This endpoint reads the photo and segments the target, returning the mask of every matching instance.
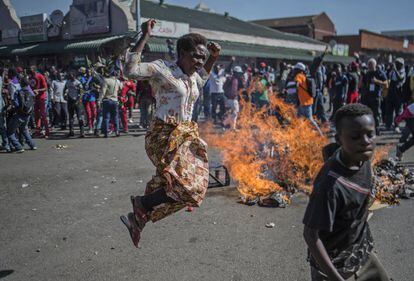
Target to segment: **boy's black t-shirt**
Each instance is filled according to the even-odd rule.
[[[361,266],[365,264],[373,247],[373,239],[371,235],[367,220],[369,206],[375,194],[372,183],[372,175],[370,162],[366,162],[361,166],[359,170],[351,170],[342,165],[338,158],[339,149],[324,165],[314,182],[314,188],[304,216],[303,222],[307,227],[319,230],[319,236],[325,247],[334,265],[337,269],[339,273],[346,275],[358,271]],[[311,255],[310,262],[312,266],[319,268]]]

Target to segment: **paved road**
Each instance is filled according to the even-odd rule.
[[[204,205],[192,213],[181,212],[156,224],[150,224],[144,232],[140,249],[133,248],[126,230],[119,220],[119,215],[130,211],[129,194],[143,192],[145,184],[151,177],[153,169],[145,154],[143,132],[136,132],[132,135],[107,139],[37,140],[39,151],[26,151],[23,155],[0,153],[0,279],[9,280],[184,280],[309,280],[309,270],[305,259],[306,250],[302,235],[301,221],[308,199],[302,195],[294,198],[293,205],[285,209],[273,209],[245,206],[237,203],[238,196],[234,188],[209,189]],[[414,202],[407,200],[397,207],[383,209],[376,212],[371,222],[378,255],[394,280],[411,281],[414,275],[414,217]],[[56,144],[67,144],[68,148],[61,150],[54,149]],[[277,226],[272,229],[264,228],[267,222],[274,222]],[[414,152],[405,159],[414,161]],[[29,183],[30,187],[22,188],[23,183]]]

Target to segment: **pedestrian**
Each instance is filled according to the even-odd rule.
[[[31,66],[29,73],[30,81],[30,85],[35,95],[34,114],[35,120],[35,124],[36,130],[34,135],[38,137],[41,136],[41,129],[43,125],[45,132],[44,138],[49,138],[49,127],[47,117],[46,107],[47,101],[47,89],[48,91],[47,82],[45,76],[40,73],[36,70],[36,66]]]
[[[223,122],[224,126],[229,125],[230,129],[236,131],[237,129],[237,120],[239,109],[239,104],[238,100],[240,95],[239,94],[245,87],[243,80],[243,72],[241,66],[236,66],[233,70],[233,75],[227,79],[230,81],[230,89],[225,89],[226,99],[226,107],[229,111],[228,118]]]
[[[359,94],[358,90],[359,80],[358,68],[359,66],[356,62],[352,62],[350,66],[350,71],[348,74],[349,87],[348,88],[347,99],[346,103],[348,104],[353,103],[358,103],[359,101]]]
[[[64,91],[65,93],[65,98],[67,102],[69,117],[69,132],[68,136],[71,137],[75,136],[74,129],[74,115],[76,114],[80,131],[80,137],[85,137],[84,130],[83,108],[82,103],[82,94],[83,88],[81,82],[76,78],[75,73],[71,71],[66,82]]]
[[[298,111],[298,116],[308,119],[318,132],[322,135],[322,132],[313,117],[313,112],[312,110],[314,101],[313,96],[307,82],[306,71],[306,66],[302,63],[298,62],[294,68],[295,76],[294,80],[297,85],[297,93],[299,102]]]
[[[120,218],[129,230],[133,243],[137,248],[144,225],[150,220],[154,222],[182,209],[187,206],[199,207],[203,200],[208,186],[208,162],[206,146],[205,142],[199,137],[197,124],[191,120],[194,103],[197,99],[220,52],[220,46],[212,42],[208,45],[205,36],[193,33],[182,36],[177,42],[177,62],[171,62],[160,60],[145,64],[140,61],[142,51],[151,34],[156,21],[152,19],[143,24],[141,29],[143,34],[139,41],[132,49],[132,53],[127,52],[126,75],[133,79],[149,79],[154,88],[157,104],[155,116],[150,128],[146,135],[146,152],[157,169],[156,175],[147,184],[145,196],[130,196],[134,212]]]
[[[342,66],[339,64],[335,64],[334,67],[334,73],[336,74],[333,86],[334,91],[333,92],[333,103],[332,101],[333,107],[332,115],[331,119],[335,115],[336,111],[344,105],[346,104],[349,82],[347,77],[343,71]]]
[[[137,89],[138,97],[140,112],[140,123],[139,127],[147,129],[149,126],[152,120],[155,107],[155,100],[151,86],[148,80],[137,81]]]
[[[324,98],[323,94],[325,83],[325,79],[322,65],[324,56],[325,56],[326,52],[319,56],[314,58],[310,68],[310,77],[315,80],[316,90],[316,94],[314,98],[313,107],[313,113],[323,125],[325,123],[328,121],[325,110],[324,105]]]
[[[360,83],[361,93],[361,103],[365,105],[371,109],[373,113],[376,124],[376,132],[378,136],[379,130],[381,115],[380,116],[381,110],[380,111],[382,87],[388,87],[387,77],[385,73],[377,68],[377,64],[376,60],[371,58],[368,62],[367,67],[366,73],[362,75],[362,78]]]
[[[94,123],[97,118],[96,97],[96,91],[93,86],[93,79],[92,70],[88,69],[84,70],[81,68],[82,73],[80,80],[82,84],[83,90],[82,100],[86,115],[89,132],[89,134],[93,134]]]
[[[110,120],[114,127],[115,136],[120,137],[119,128],[119,121],[118,100],[118,96],[122,88],[122,84],[120,80],[115,76],[117,75],[116,71],[112,71],[110,74],[108,69],[105,73],[104,83],[101,89],[100,97],[102,106],[103,124],[103,133],[105,138],[107,138],[109,133],[110,127]]]
[[[373,185],[371,164],[370,160],[373,156],[375,144],[375,123],[372,111],[367,107],[361,104],[348,104],[337,110],[334,120],[336,129],[336,141],[340,147],[327,161],[321,169],[314,182],[313,190],[303,220],[304,226],[304,238],[308,246],[311,271],[311,280],[315,281],[340,280],[365,280],[386,281],[390,280],[386,272],[373,251],[373,240],[367,220],[370,205],[375,201],[375,189]]]
[[[251,88],[251,102],[255,105],[257,109],[261,109],[264,107],[268,107],[270,103],[269,102],[269,96],[268,96],[270,89],[271,91],[271,86],[264,74],[259,72],[260,71],[256,71],[253,75],[250,90]]]
[[[226,81],[226,74],[224,69],[219,65],[215,65],[209,79],[209,83],[211,102],[211,115],[214,123],[222,123],[225,111],[225,99],[223,86]],[[207,120],[210,117],[206,116]],[[216,112],[218,108],[218,113]]]
[[[4,83],[5,71],[1,66],[0,69],[0,133],[2,141],[2,143],[1,150],[5,150],[10,153],[10,147],[7,135],[6,116],[7,105],[3,95],[3,87]]]
[[[16,135],[17,129],[22,134],[27,144],[31,150],[36,150],[37,148],[29,133],[28,126],[29,117],[34,109],[35,99],[35,94],[31,89],[29,80],[23,76],[20,80],[18,89],[13,93],[12,100],[12,110],[13,114],[8,124],[7,129],[7,134],[10,144],[14,149],[17,153],[21,153],[25,151],[21,143],[17,140]]]
[[[132,121],[132,115],[128,120],[128,112],[131,105],[131,103],[133,107],[134,101],[134,94],[136,91],[136,84],[131,80],[123,79],[123,85],[120,93],[119,100],[119,113],[124,133],[128,133],[128,123],[132,123],[129,121]]]
[[[64,91],[65,89],[66,80],[63,80],[63,76],[60,72],[56,72],[54,76],[56,80],[52,80],[51,91],[51,99],[53,106],[55,118],[55,125],[59,125],[62,130],[66,130],[67,121],[68,117],[68,109],[67,102],[64,97],[65,95]]]
[[[392,69],[389,76],[389,85],[388,94],[385,100],[386,105],[385,106],[385,123],[386,129],[391,130],[395,124],[393,123],[394,119],[397,115],[401,114],[404,100],[403,99],[403,86],[406,79],[406,75],[404,67],[404,58],[397,58],[392,66]],[[395,126],[396,132],[400,134],[400,130],[398,126]]]
[[[399,161],[402,161],[403,157],[403,154],[414,145],[414,102],[411,101],[412,103],[406,107],[402,113],[403,114],[401,114],[395,118],[395,124],[397,125],[403,121],[405,121],[406,125],[405,129],[402,136],[401,136],[396,148],[396,156]]]

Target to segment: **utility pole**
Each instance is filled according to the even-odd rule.
[[[136,16],[136,32],[138,33],[140,31],[141,23],[140,6],[140,0],[135,0],[136,2],[135,12]]]

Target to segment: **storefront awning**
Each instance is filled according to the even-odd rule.
[[[222,48],[221,54],[225,56],[260,58],[276,59],[298,61],[312,61],[315,56],[320,54],[313,51],[298,49],[278,47],[274,47],[261,45],[246,44],[226,41],[218,41]],[[168,50],[166,42],[166,38],[151,38],[148,44],[148,49],[150,52],[163,53],[167,53]],[[327,62],[332,62],[348,64],[354,60],[352,57],[347,57],[328,55],[323,59]]]
[[[97,51],[106,44],[122,39],[126,38],[126,35],[121,35],[117,36],[102,38],[91,40],[87,40],[79,41],[81,40],[71,41],[41,42],[37,43],[0,46],[0,57],[22,56],[37,55],[57,54],[66,53],[82,53],[95,52]]]

